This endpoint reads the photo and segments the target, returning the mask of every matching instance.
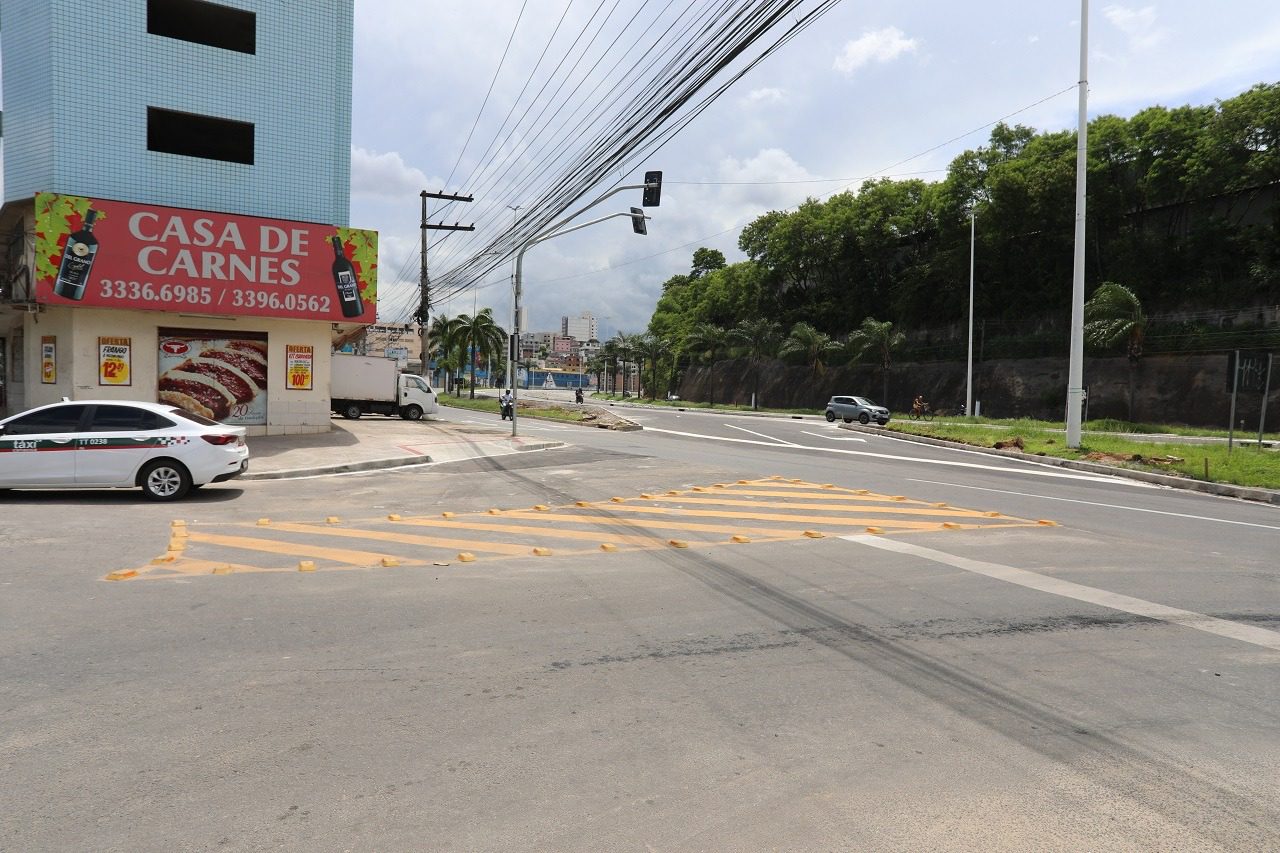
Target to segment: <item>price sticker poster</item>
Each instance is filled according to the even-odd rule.
[[[310,346],[296,345],[286,345],[286,386],[288,390],[313,390],[314,348]]]
[[[98,337],[99,353],[99,386],[132,386],[131,365],[131,339],[127,337]]]
[[[267,422],[268,353],[266,337],[255,338],[244,335],[229,337],[226,332],[162,332],[159,343],[158,364],[158,400],[227,424],[240,425],[261,425]]]
[[[159,311],[190,310],[213,315],[275,317],[367,324],[376,322],[378,234],[369,230],[45,193],[35,196],[36,224],[36,302],[52,305],[73,305]]]
[[[56,384],[57,380],[56,353],[56,336],[41,336],[41,384]]]

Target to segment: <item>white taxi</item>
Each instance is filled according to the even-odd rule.
[[[177,500],[194,488],[236,477],[247,471],[249,454],[243,427],[226,425],[167,404],[109,400],[66,401],[38,407],[0,421],[0,488],[56,488],[141,487],[147,498],[159,501]]]

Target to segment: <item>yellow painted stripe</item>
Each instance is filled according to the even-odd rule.
[[[728,498],[693,496],[684,496],[679,498],[663,499],[662,503],[674,502],[713,505],[760,507],[772,509],[795,509],[846,512],[884,513],[910,515],[926,515],[942,517],[982,517],[983,513],[979,511],[953,508],[912,507],[906,502],[892,503],[886,506],[846,505],[826,503],[782,502],[739,500]]]
[[[646,529],[678,530],[728,534],[737,533],[751,533],[789,538],[798,532],[784,528],[745,525],[740,523],[711,524],[659,519],[638,519],[620,518],[602,515],[542,513],[533,514],[517,511],[504,514],[504,517],[533,520],[552,520],[590,524],[623,525]],[[612,510],[622,508],[611,503],[608,507]],[[601,532],[601,536],[608,536],[607,532]]]
[[[310,543],[284,542],[260,538],[222,535],[193,531],[189,537],[191,541],[269,553],[289,555],[295,557],[311,557],[360,566],[366,566],[378,563],[382,557],[391,555],[381,552],[371,552],[315,546]]]
[[[631,544],[646,547],[666,542],[656,543],[653,537],[633,534],[620,534],[604,530],[592,531],[550,526],[539,527],[530,525],[502,524],[488,524],[481,522],[461,522],[453,520],[429,519],[406,519],[399,523],[421,526],[503,533],[514,533],[544,538],[599,542],[609,541],[618,544]],[[567,518],[544,512],[538,512],[531,520]],[[725,532],[740,529],[705,525],[709,532]],[[653,526],[628,523],[630,527],[642,530]],[[602,521],[610,521],[604,517],[600,517]],[[501,517],[511,517],[506,513]]]
[[[918,528],[941,527],[941,521],[935,522],[891,519],[882,517],[842,517],[752,513],[729,511],[718,511],[610,504],[609,511],[626,513],[663,515],[675,517],[739,518],[754,521],[776,521],[792,523],[801,526],[823,526],[858,527],[867,525],[892,526],[905,529]],[[538,513],[536,517],[542,519],[557,519],[565,521],[593,521],[599,523],[618,523],[660,527],[664,529],[682,529],[679,525],[662,520],[647,519],[632,521],[621,520],[602,516],[574,515],[571,511],[566,513]],[[776,528],[754,528],[737,524],[714,525],[713,528],[725,532],[767,532],[781,534],[787,532]],[[507,516],[523,517],[520,513]],[[978,524],[983,527],[996,525]]]
[[[369,540],[392,542],[454,550],[480,551],[508,555],[526,555],[529,551],[529,545],[495,542],[485,542],[473,539],[454,539],[424,536],[377,530],[365,530],[303,524],[273,522],[269,527],[273,530]]]
[[[760,489],[735,488],[730,487],[723,490],[717,490],[711,494],[726,494],[734,496],[753,496],[799,498],[809,498],[828,501],[839,501],[846,500],[852,503],[881,502],[892,501],[894,496],[875,494],[865,494],[843,493],[838,490],[806,491],[784,491]],[[925,504],[928,502],[913,499],[896,503]]]

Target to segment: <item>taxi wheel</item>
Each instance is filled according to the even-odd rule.
[[[864,425],[868,424],[870,420],[870,416],[865,412],[864,412],[859,415],[858,419],[860,423]]]
[[[167,501],[178,500],[187,494],[192,484],[190,474],[184,466],[171,460],[158,460],[144,467],[139,476],[139,484],[148,499],[156,501]]]
[[[825,415],[827,422],[833,422],[836,417],[833,411],[827,411]]]

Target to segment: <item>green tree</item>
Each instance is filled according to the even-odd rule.
[[[894,330],[894,324],[890,321],[879,321],[869,317],[864,319],[859,328],[849,334],[849,349],[860,357],[866,354],[871,354],[875,356],[880,366],[882,374],[882,403],[888,400],[888,374],[891,364],[893,351],[901,347],[905,341],[905,336],[902,332]]]
[[[652,377],[648,395],[651,400],[655,399],[658,386],[658,370],[659,362],[669,349],[667,342],[651,334],[645,333],[633,337],[633,345],[634,353],[641,363],[640,375],[643,376],[643,364],[650,365]],[[636,388],[639,395],[640,388]]]
[[[683,349],[708,365],[708,405],[714,405],[714,385],[713,381],[715,362],[724,351],[730,340],[728,331],[721,326],[708,323],[703,323],[694,327],[684,341]]]
[[[1130,367],[1128,394],[1128,419],[1133,419],[1136,370],[1143,353],[1143,343],[1147,322],[1140,300],[1128,287],[1114,282],[1103,282],[1094,292],[1084,306],[1084,335],[1086,342],[1099,348],[1109,349],[1125,342]]]
[[[437,315],[431,322],[429,329],[429,342],[430,352],[423,355],[429,362],[433,357],[445,371],[445,392],[455,383],[456,371],[461,365],[454,357],[459,346],[458,331],[459,326],[458,319]]]
[[[787,337],[781,344],[777,354],[782,358],[797,361],[807,366],[815,377],[823,373],[829,360],[842,350],[840,344],[825,333],[821,332],[807,322],[800,322],[794,325]]]
[[[470,398],[475,399],[475,381],[476,363],[481,356],[491,360],[492,356],[504,348],[507,336],[505,331],[495,323],[491,308],[485,308],[473,316],[465,314],[458,316],[458,333],[463,349],[470,352],[471,383]]]
[[[760,364],[763,359],[777,354],[780,343],[781,327],[776,321],[760,318],[742,320],[731,332],[731,339],[742,353],[746,355],[751,366],[753,409],[759,409],[759,380]]]

